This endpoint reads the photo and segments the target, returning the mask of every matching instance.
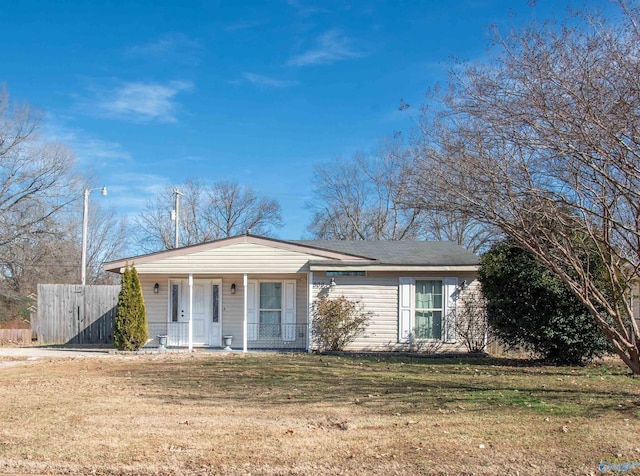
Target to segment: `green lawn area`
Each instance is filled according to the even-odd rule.
[[[614,360],[581,368],[539,366],[521,360],[327,356],[308,354],[228,354],[199,352],[194,354],[111,356],[100,359],[55,360],[0,367],[0,472],[83,474],[447,474],[600,474],[598,463],[639,463],[633,474],[640,474],[640,381]]]

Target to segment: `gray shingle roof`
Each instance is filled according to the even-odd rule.
[[[293,243],[373,259],[379,264],[392,265],[454,266],[475,265],[479,264],[479,257],[453,242],[445,241],[352,241],[346,240],[342,241],[334,240],[287,240]]]

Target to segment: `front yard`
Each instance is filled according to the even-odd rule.
[[[599,474],[600,461],[616,464],[639,462],[634,474],[640,474],[640,381],[615,361],[583,368],[531,366],[516,361],[482,360],[341,357],[300,354],[247,354],[197,353],[172,355],[110,356],[100,359],[43,361],[0,367],[0,472],[75,474],[495,474]]]

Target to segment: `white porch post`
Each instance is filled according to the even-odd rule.
[[[243,276],[243,287],[244,291],[243,302],[243,352],[245,353],[247,352],[248,340],[247,332],[248,330],[248,322],[247,318],[248,308],[248,278],[246,272]]]
[[[189,319],[188,332],[189,352],[193,351],[193,319],[192,321],[193,315],[193,277],[192,273],[189,273]]]
[[[307,318],[307,322],[308,326],[307,333],[307,352],[311,352],[312,330],[312,317],[313,295],[313,272],[308,272],[308,295]]]

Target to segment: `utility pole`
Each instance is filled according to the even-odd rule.
[[[81,271],[81,283],[83,286],[86,285],[86,272],[87,250],[87,238],[88,216],[88,212],[89,198],[90,192],[96,190],[100,190],[102,196],[107,196],[107,190],[105,186],[100,189],[84,189],[83,208],[82,239]]]
[[[179,198],[182,194],[177,187],[172,191],[175,195],[175,207],[174,212],[175,210],[175,242],[174,249],[177,249],[179,246]]]

